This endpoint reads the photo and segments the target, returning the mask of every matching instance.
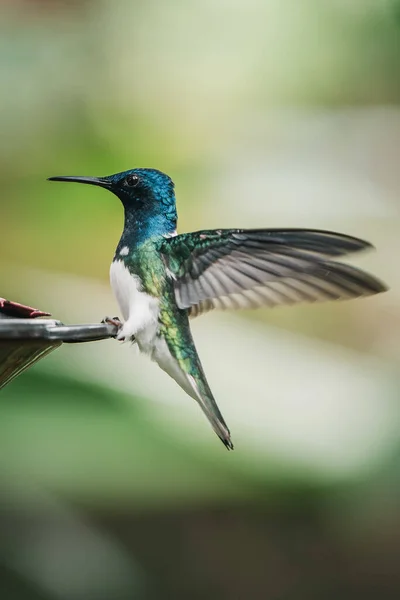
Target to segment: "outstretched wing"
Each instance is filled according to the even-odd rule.
[[[250,230],[229,229],[193,232],[166,239],[161,249],[167,267],[174,279],[176,301],[179,307],[190,311],[190,316],[194,317],[213,308],[227,309],[250,308],[350,298],[369,295],[384,291],[386,287],[376,278],[357,268],[330,260],[339,256],[371,247],[369,243],[353,237],[326,231],[294,229],[285,230],[271,229],[254,229]]]

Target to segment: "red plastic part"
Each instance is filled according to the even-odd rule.
[[[2,298],[0,298],[0,312],[7,315],[7,316],[21,318],[34,318],[46,316],[50,316],[50,313],[46,312],[15,302]]]

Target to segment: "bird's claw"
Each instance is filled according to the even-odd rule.
[[[117,328],[117,332],[115,336],[113,337],[117,338],[120,331],[122,330],[123,324],[120,319],[116,316],[111,318],[107,316],[102,319],[101,323],[102,323],[114,326]],[[124,341],[124,338],[118,338],[120,341]]]
[[[113,317],[109,317],[107,316],[102,319],[101,323],[116,326],[119,330],[123,325],[121,321],[118,316]]]

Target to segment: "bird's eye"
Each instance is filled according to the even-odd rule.
[[[125,180],[126,185],[130,186],[131,187],[138,185],[139,181],[140,181],[138,175],[132,174],[130,175],[128,175]]]

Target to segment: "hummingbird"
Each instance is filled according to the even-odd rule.
[[[229,451],[233,449],[230,431],[218,407],[206,378],[190,329],[190,319],[213,309],[230,309],[266,307],[368,296],[385,291],[386,286],[373,276],[355,267],[336,261],[336,258],[371,247],[370,243],[354,237],[331,231],[308,229],[223,229],[205,230],[177,234],[177,214],[174,184],[170,177],[158,170],[149,168],[137,168],[103,177],[57,176],[48,180],[95,185],[110,191],[118,197],[124,207],[124,227],[110,269],[110,281],[124,320],[105,318],[119,327],[117,339],[133,342],[181,386],[186,393],[198,402],[215,432]]]

